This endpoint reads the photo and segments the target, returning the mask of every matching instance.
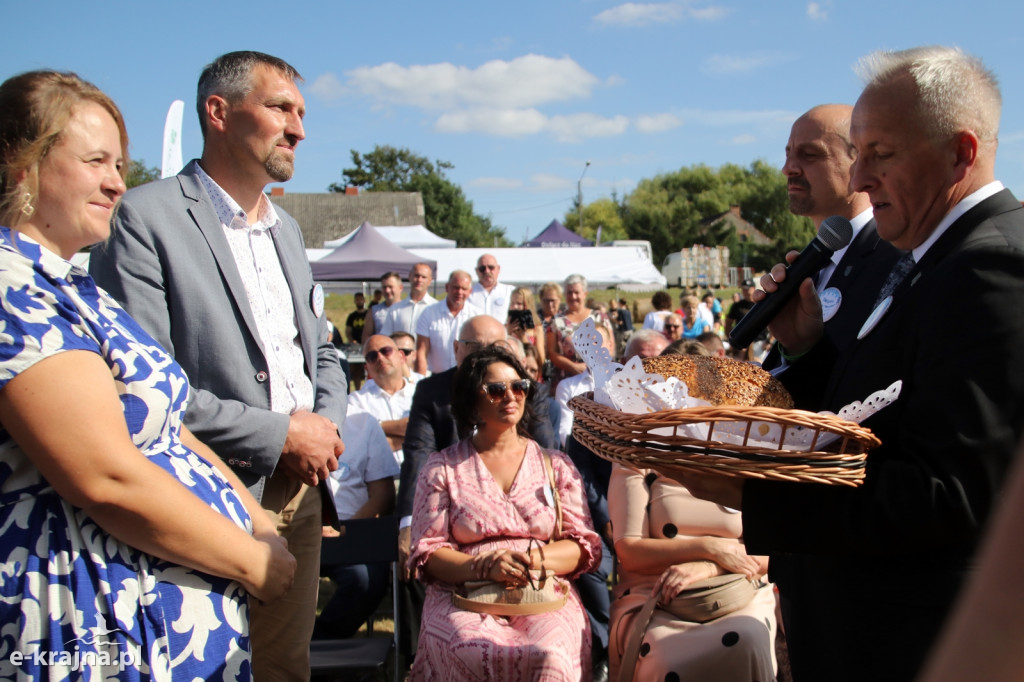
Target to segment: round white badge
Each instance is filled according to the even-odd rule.
[[[869,316],[861,328],[857,336],[858,340],[862,339],[870,333],[887,312],[892,303],[893,297],[890,295],[883,299],[875,308]]]
[[[830,287],[821,292],[820,298],[823,314],[823,321],[827,323],[838,311],[842,302],[842,294],[836,287]]]
[[[316,317],[319,318],[323,314],[325,299],[324,290],[321,284],[317,283],[312,290],[310,297],[311,307]]]

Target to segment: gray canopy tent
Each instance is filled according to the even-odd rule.
[[[350,239],[327,255],[310,263],[314,280],[322,282],[346,281],[351,282],[373,281],[390,271],[398,272],[404,280],[413,264],[424,262],[430,265],[436,276],[437,261],[422,257],[408,251],[385,238],[368,222],[364,222],[354,232]]]

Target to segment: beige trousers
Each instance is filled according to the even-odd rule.
[[[319,579],[321,532],[321,514],[320,497],[315,489],[292,480],[278,470],[267,482],[262,500],[263,508],[275,523],[279,532],[287,541],[289,550],[298,562],[293,586],[285,596],[267,605],[257,603],[256,599],[250,598],[252,665],[253,677],[259,682],[308,681],[310,676],[309,661],[309,648],[315,617]]]

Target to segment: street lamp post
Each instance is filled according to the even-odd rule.
[[[585,166],[578,181],[578,203],[579,225],[578,233],[582,236],[583,222],[583,213],[582,190],[582,180],[591,163],[588,159],[585,164]]]

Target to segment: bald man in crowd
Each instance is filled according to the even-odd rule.
[[[790,212],[811,218],[817,231],[827,217],[838,216],[850,221],[854,235],[849,245],[835,252],[830,262],[817,275],[816,288],[822,303],[825,332],[834,343],[851,343],[870,312],[877,292],[902,252],[878,236],[869,196],[850,187],[851,170],[856,154],[850,139],[850,123],[853,107],[842,104],[828,104],[812,108],[794,122],[786,148],[786,161],[782,171],[786,175]],[[770,370],[783,364],[776,346],[762,364]]]

